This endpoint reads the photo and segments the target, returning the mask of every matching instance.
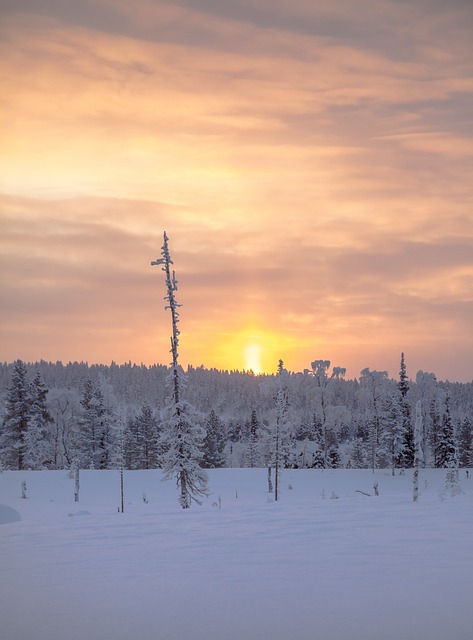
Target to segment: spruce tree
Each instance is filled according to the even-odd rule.
[[[464,417],[460,424],[458,440],[459,448],[459,466],[463,468],[471,466],[473,451],[473,422],[468,417]]]
[[[395,476],[395,468],[400,466],[402,467],[406,466],[404,456],[406,439],[404,417],[397,393],[395,392],[391,394],[387,393],[383,400],[380,420],[382,424],[381,434],[380,438],[383,449],[384,456],[391,469],[392,475]]]
[[[414,438],[415,454],[414,462],[413,485],[413,500],[415,503],[418,499],[419,493],[419,467],[423,458],[422,446],[423,436],[423,428],[422,405],[421,400],[418,400],[416,406],[416,412]]]
[[[103,459],[103,417],[104,413],[103,398],[100,388],[89,378],[85,382],[83,388],[82,397],[80,403],[82,407],[81,415],[79,419],[80,430],[79,437],[80,461],[82,467],[101,468]]]
[[[26,451],[26,437],[31,415],[31,396],[26,367],[22,360],[16,360],[11,379],[11,383],[7,391],[5,407],[5,414],[0,435],[0,451],[4,468],[14,470],[23,470],[27,468]]]
[[[164,242],[161,253],[162,257],[152,262],[151,265],[161,265],[165,276],[167,294],[164,299],[168,302],[165,308],[171,311],[172,328],[171,347],[172,358],[168,378],[168,383],[171,389],[171,397],[166,409],[166,431],[163,435],[163,443],[166,449],[163,459],[163,480],[175,478],[179,491],[179,501],[183,509],[190,508],[193,500],[200,505],[200,497],[208,495],[207,484],[207,474],[199,466],[202,456],[201,446],[205,433],[198,423],[195,409],[188,403],[183,401],[181,396],[186,383],[186,378],[178,363],[179,331],[178,327],[179,317],[178,309],[181,305],[176,302],[177,281],[174,270],[171,275],[172,262],[168,246],[168,237],[164,231]]]
[[[366,465],[365,450],[365,445],[362,439],[357,437],[352,441],[351,450],[351,455],[350,459],[352,468],[359,469],[366,468],[367,464]]]
[[[245,457],[246,467],[253,468],[259,466],[260,460],[259,449],[258,445],[259,427],[256,410],[252,410],[249,431],[249,438]]]
[[[398,388],[402,397],[405,398],[409,390],[409,383],[407,373],[407,369],[405,363],[404,357],[404,353],[402,351],[401,356],[400,368]]]
[[[275,423],[272,430],[272,435],[270,447],[270,465],[274,466],[275,472],[275,501],[279,500],[280,471],[284,458],[288,459],[288,445],[287,441],[288,419],[288,410],[289,404],[287,380],[287,372],[284,368],[283,362],[280,358],[278,365],[276,403],[276,410]]]
[[[411,408],[408,398],[409,384],[404,357],[404,353],[401,353],[401,360],[398,387],[400,398],[400,406],[402,417],[402,422],[399,429],[402,434],[402,445],[399,452],[398,466],[406,468],[410,468],[414,466],[415,455],[414,430],[412,423]]]
[[[450,399],[447,393],[445,404],[445,409],[443,417],[442,424],[436,449],[436,466],[442,468],[458,468],[458,454],[454,429],[449,409]]]
[[[36,369],[35,375],[30,387],[30,413],[27,430],[25,436],[25,466],[33,470],[38,470],[50,466],[53,458],[52,451],[50,426],[53,421],[48,409],[46,399],[48,392],[38,369]]]
[[[431,400],[429,410],[430,427],[428,436],[428,440],[433,456],[434,468],[443,466],[438,462],[439,444],[441,439],[442,423],[441,399],[437,396]]]
[[[154,414],[149,402],[145,401],[142,405],[141,410],[136,420],[138,453],[140,460],[140,468],[145,469],[152,469],[159,466],[159,439],[158,420]]]
[[[220,468],[225,466],[225,456],[224,451],[226,442],[223,423],[212,408],[205,423],[206,433],[203,444],[203,449],[202,466],[205,468]]]

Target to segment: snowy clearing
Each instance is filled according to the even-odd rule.
[[[387,471],[347,470],[287,470],[282,473],[281,500],[275,503],[267,493],[266,469],[222,469],[209,471],[210,496],[203,505],[181,510],[174,482],[161,483],[161,471],[125,471],[125,513],[118,513],[120,483],[118,471],[81,471],[80,503],[74,503],[74,484],[65,471],[0,473],[0,503],[17,511],[23,519],[0,525],[0,633],[2,640],[242,640],[314,640],[470,640],[473,636],[473,480],[460,473],[463,494],[453,497],[444,490],[445,470],[421,470],[419,503],[412,503],[412,473],[392,478]],[[21,481],[26,480],[27,499],[21,499]],[[374,496],[373,483],[378,482],[380,495]]]

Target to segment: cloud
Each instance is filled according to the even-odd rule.
[[[0,163],[2,178],[2,247],[7,276],[2,285],[6,307],[4,326],[13,359],[21,348],[48,358],[46,352],[104,359],[166,360],[168,325],[162,305],[161,274],[148,263],[158,256],[164,228],[170,234],[183,303],[182,323],[189,336],[182,352],[187,361],[214,365],[233,339],[240,350],[250,334],[286,350],[287,366],[302,369],[315,355],[311,348],[334,352],[340,364],[353,366],[352,375],[378,357],[409,348],[428,359],[434,345],[447,372],[450,352],[462,361],[462,376],[472,375],[462,354],[472,353],[471,328],[473,222],[471,217],[470,180],[472,152],[471,9],[469,3],[362,1],[353,12],[347,2],[214,2],[207,0],[166,3],[151,1],[41,2],[5,3],[0,62],[5,79],[2,96],[5,123]],[[26,349],[31,334],[34,351]]]

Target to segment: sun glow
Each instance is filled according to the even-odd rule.
[[[257,374],[262,373],[261,358],[261,354],[262,348],[257,344],[253,343],[246,346],[244,351],[245,367],[246,370],[250,370]]]
[[[224,331],[219,331],[219,327],[213,327],[212,334],[202,333],[195,333],[187,336],[185,355],[183,350],[184,361],[192,364],[203,363],[208,369],[213,367],[225,370],[252,371],[255,375],[276,373],[279,359],[283,360],[287,366],[291,367],[290,354],[300,346],[299,342],[295,344],[294,339],[281,333],[266,329],[259,323],[248,323],[242,328],[235,327]],[[203,348],[203,345],[210,345],[210,348]]]

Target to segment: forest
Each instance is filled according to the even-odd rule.
[[[288,373],[280,360],[278,372],[272,375],[189,367],[183,376],[183,395],[199,434],[200,466],[204,468],[271,466],[274,456],[275,433],[277,428],[281,464],[287,468],[384,468],[401,471],[414,465],[414,433],[416,406],[419,402],[422,414],[421,467],[473,467],[473,383],[438,381],[433,373],[420,371],[411,380],[402,353],[398,379],[389,378],[387,372],[363,369],[357,379],[345,379],[345,371],[326,360],[316,360],[302,373]],[[138,469],[160,468],[167,446],[168,421],[166,413],[170,401],[169,368],[162,365],[149,366],[133,364],[90,365],[85,362],[28,362],[0,363],[0,464],[3,469],[69,469],[75,462],[82,468],[109,469],[117,468]]]

